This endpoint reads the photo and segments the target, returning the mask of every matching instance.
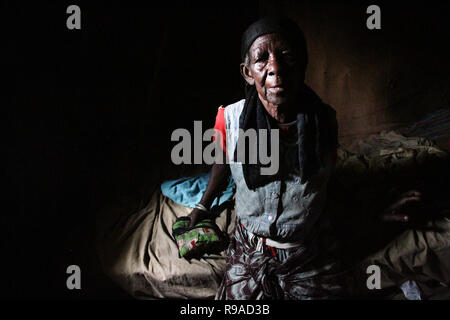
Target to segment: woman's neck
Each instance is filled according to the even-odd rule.
[[[274,105],[268,104],[265,108],[266,110],[269,114],[277,123],[281,123],[282,124],[291,122],[296,120],[298,110],[292,105]]]

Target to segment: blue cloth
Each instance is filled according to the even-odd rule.
[[[174,180],[166,181],[161,184],[161,190],[164,195],[179,204],[190,208],[194,208],[196,204],[200,202],[202,196],[206,189],[210,177],[210,173],[206,173],[190,177],[186,177]],[[211,206],[211,209],[224,203],[232,198],[235,191],[235,184],[233,179],[230,175],[228,185],[224,192],[219,196],[215,198]]]

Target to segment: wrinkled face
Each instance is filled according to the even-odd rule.
[[[268,104],[276,106],[284,104],[295,100],[299,86],[304,80],[305,66],[303,57],[299,57],[300,53],[284,38],[280,35],[275,33],[259,36],[253,43],[248,52],[249,60],[247,65],[241,64],[241,72],[247,82],[251,85],[255,85],[259,96],[264,105]]]

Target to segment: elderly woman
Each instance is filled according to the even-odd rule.
[[[279,18],[266,18],[253,23],[243,34],[241,52],[241,73],[246,83],[246,98],[218,111],[215,127],[220,134],[222,147],[228,159],[227,163],[216,162],[212,167],[210,180],[202,199],[190,215],[192,225],[210,214],[208,209],[214,199],[226,186],[230,172],[236,184],[236,229],[228,249],[225,275],[216,297],[218,299],[327,299],[348,297],[350,284],[340,262],[337,244],[330,231],[329,218],[326,213],[327,183],[334,166],[338,144],[336,113],[331,107],[321,102],[320,98],[304,84],[307,56],[305,41],[302,32],[294,22]],[[236,156],[237,147],[240,143],[239,129],[271,130],[279,128],[278,148],[271,148],[270,143],[257,136],[259,149],[264,142],[269,150],[278,150],[279,168],[275,174],[265,175],[261,174],[262,163],[239,162]],[[250,153],[246,147],[246,160]]]

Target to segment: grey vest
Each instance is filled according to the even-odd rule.
[[[236,201],[235,206],[237,218],[251,232],[259,236],[283,242],[301,241],[310,233],[325,208],[327,192],[327,183],[333,168],[330,154],[327,158],[326,166],[321,168],[317,174],[307,181],[301,181],[298,171],[298,162],[292,161],[293,157],[298,157],[297,146],[290,150],[286,148],[285,156],[292,160],[290,161],[280,162],[280,166],[286,166],[288,174],[285,179],[269,183],[254,190],[248,189],[243,176],[242,164],[231,159],[237,144],[239,129],[239,118],[244,106],[244,99],[225,107],[225,114],[227,150],[232,175],[236,185]]]

